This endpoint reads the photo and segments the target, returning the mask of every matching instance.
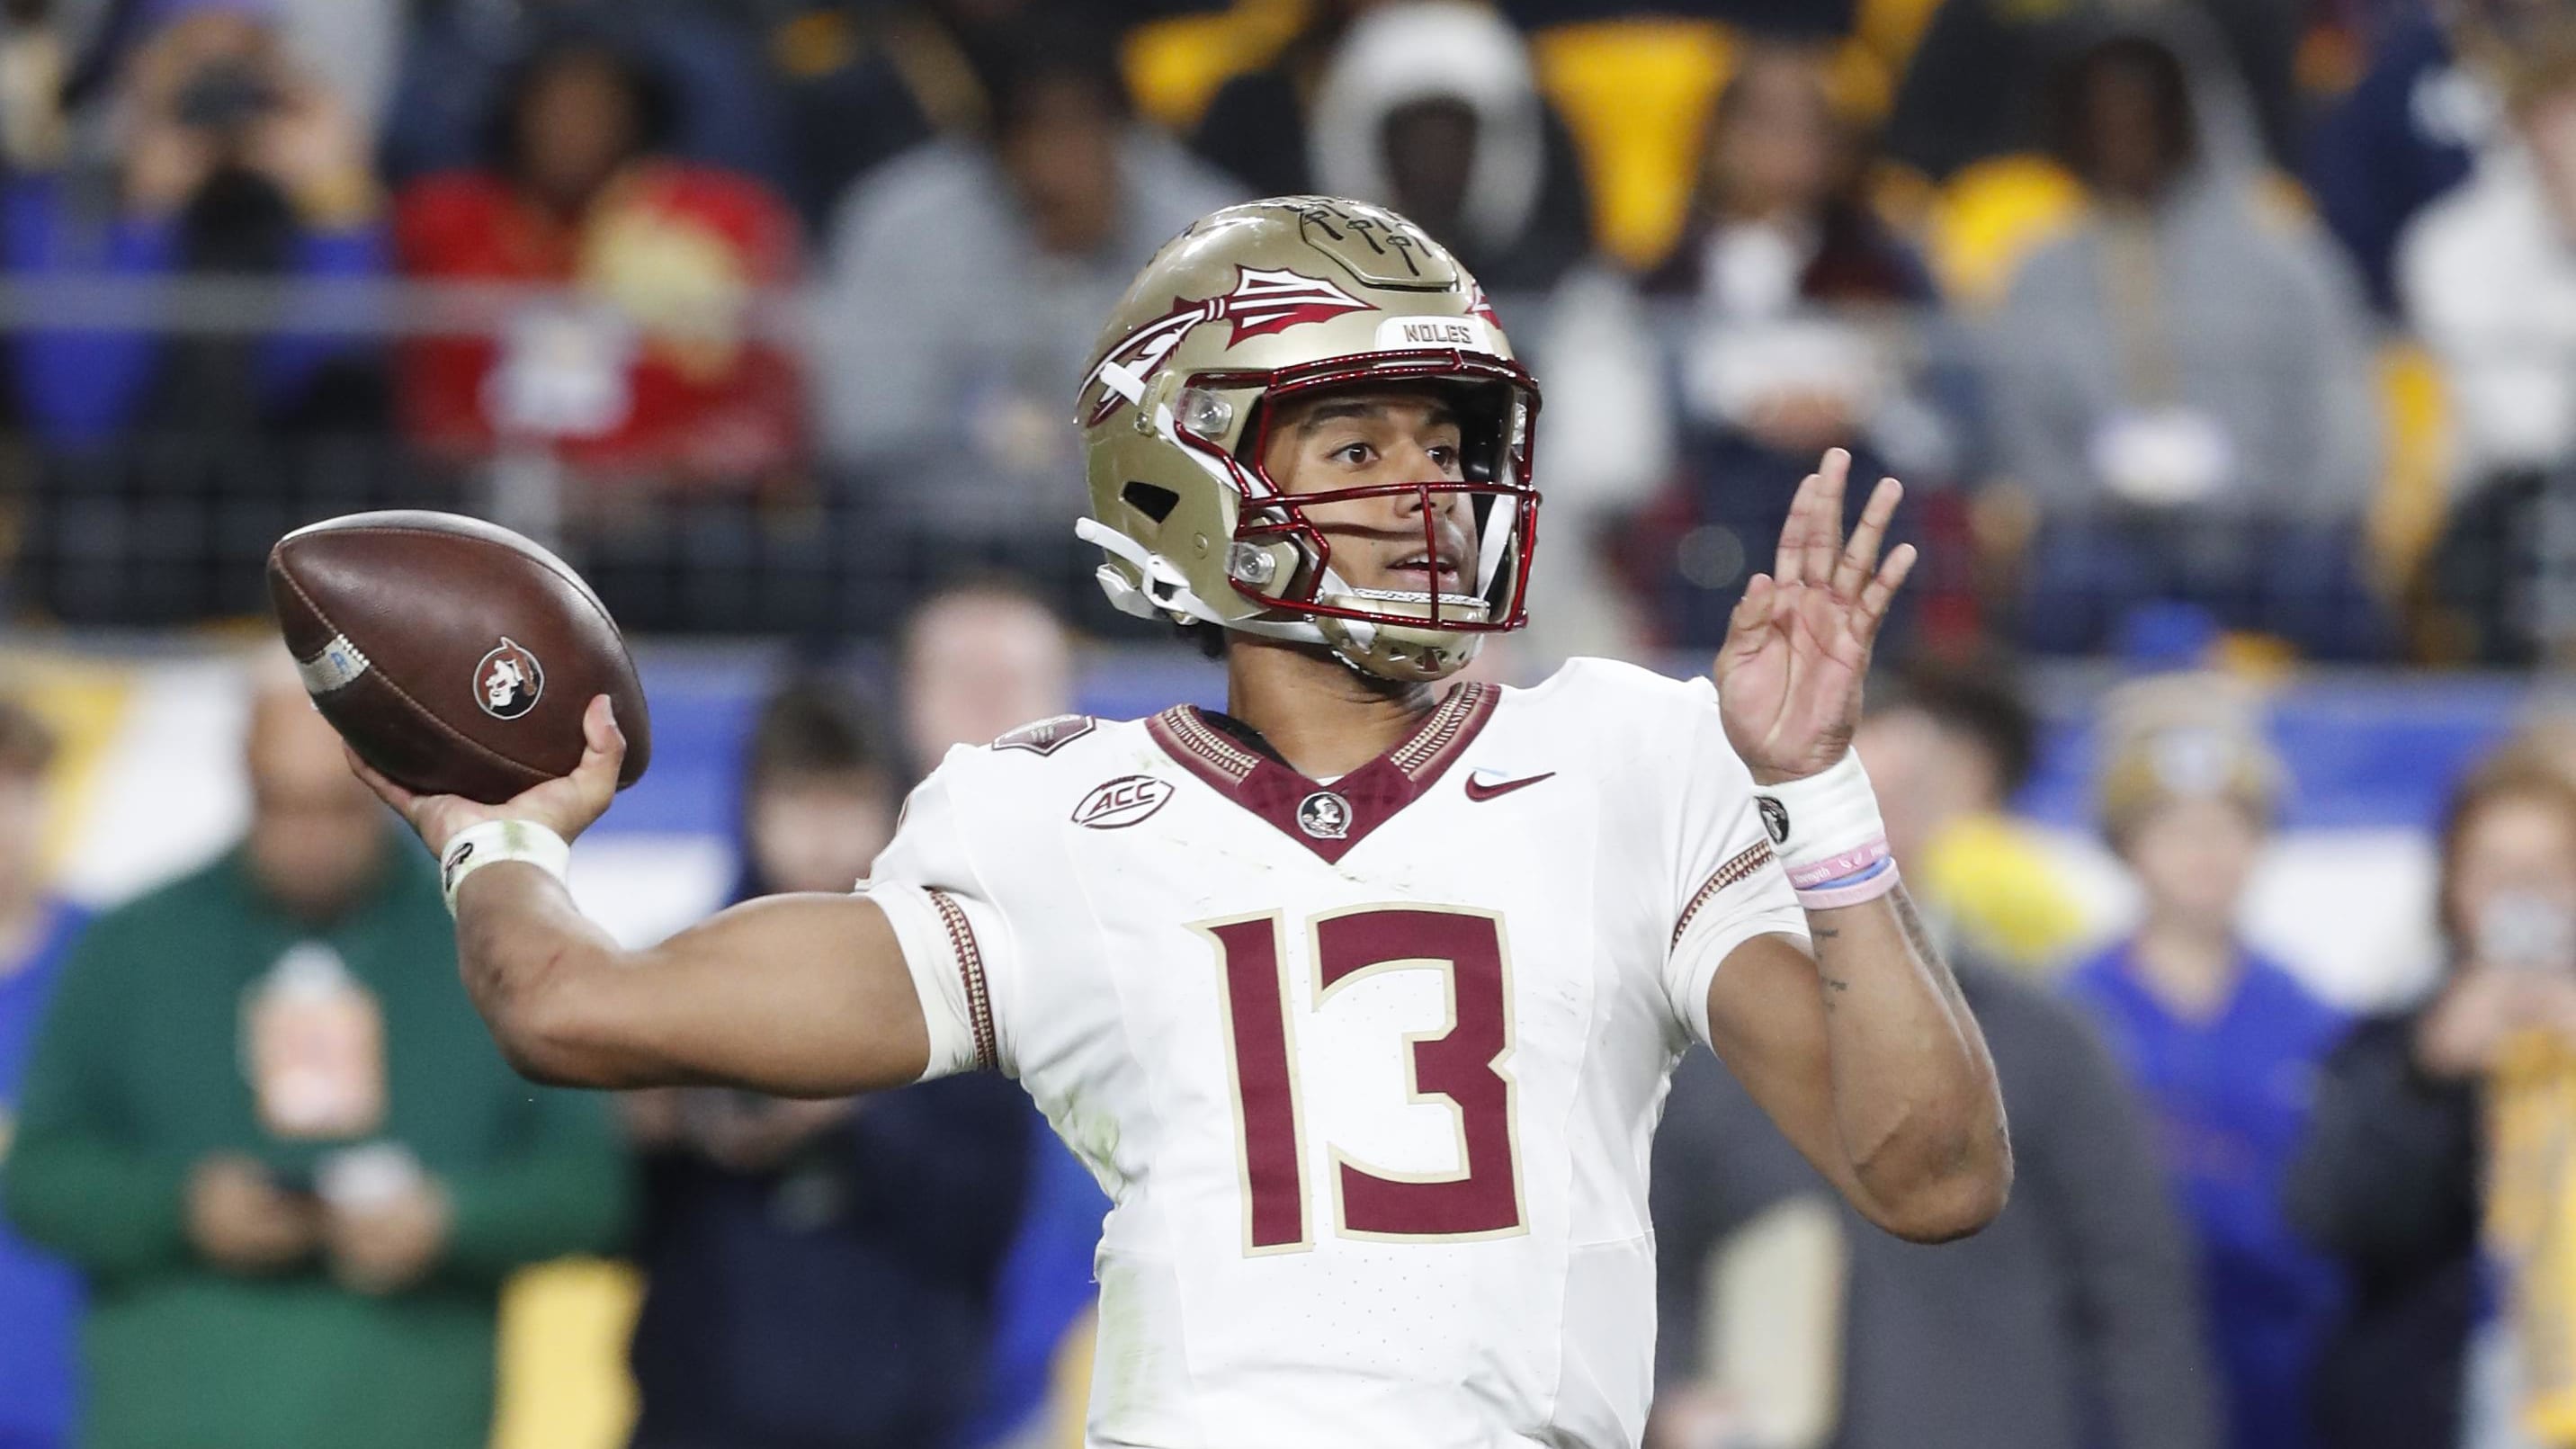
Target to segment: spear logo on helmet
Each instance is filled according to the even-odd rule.
[[[1196,301],[1175,298],[1172,312],[1138,330],[1105,359],[1090,381],[1102,391],[1085,417],[1085,426],[1097,426],[1127,401],[1123,393],[1104,379],[1102,372],[1113,363],[1141,376],[1150,373],[1193,326],[1222,319],[1232,321],[1231,341],[1238,342],[1351,313],[1370,311],[1372,306],[1330,282],[1289,271],[1238,267],[1236,285],[1227,293]]]

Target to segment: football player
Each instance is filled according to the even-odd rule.
[[[1225,713],[1181,707],[1136,722],[1060,716],[947,756],[856,894],[783,896],[738,906],[649,950],[625,951],[578,912],[562,883],[570,841],[609,806],[623,744],[603,697],[592,704],[580,769],[495,808],[375,783],[445,861],[466,983],[509,1059],[532,1078],[605,1087],[709,1081],[780,1094],[843,1095],[976,1068],[1015,1075],[1109,1192],[1089,1441],[1098,1446],[1635,1446],[1649,1403],[1654,1280],[1646,1188],[1649,1143],[1678,1053],[1706,1041],[1858,1211],[1893,1233],[1930,1242],[1973,1232],[1999,1210],[2011,1177],[2005,1119],[1982,1036],[1900,889],[1867,779],[1849,750],[1871,646],[1914,551],[1879,553],[1900,489],[1882,480],[1845,541],[1841,452],[1802,486],[1771,573],[1751,579],[1711,681],[1580,659],[1528,691],[1451,681],[1486,634],[1519,626],[1539,501],[1530,474],[1538,393],[1472,278],[1435,241],[1387,210],[1329,198],[1283,198],[1220,210],[1163,248],[1106,326],[1079,398],[1103,587],[1122,608],[1216,638],[1229,676]]]

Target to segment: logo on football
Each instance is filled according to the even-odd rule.
[[[475,670],[474,685],[477,704],[488,714],[504,720],[518,719],[534,707],[541,695],[544,681],[542,665],[530,651],[504,635],[497,646],[482,657]]]
[[[1342,839],[1347,837],[1351,821],[1350,806],[1343,797],[1328,791],[1319,791],[1306,796],[1296,809],[1299,828],[1310,837],[1320,839]]]
[[[1173,794],[1174,787],[1167,781],[1143,775],[1129,775],[1108,781],[1094,788],[1077,806],[1070,817],[1072,822],[1093,829],[1117,829],[1136,824],[1156,812]]]

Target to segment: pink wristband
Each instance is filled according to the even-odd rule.
[[[1895,861],[1883,852],[1877,862],[1860,872],[1810,888],[1796,888],[1795,893],[1801,907],[1809,911],[1831,910],[1862,904],[1889,894],[1901,883]]]
[[[1803,891],[1825,887],[1845,878],[1855,876],[1890,856],[1887,840],[1882,836],[1868,842],[1813,861],[1790,867],[1787,873],[1793,888]]]

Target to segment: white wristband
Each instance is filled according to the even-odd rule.
[[[1828,909],[1872,899],[1895,888],[1896,876],[1875,794],[1857,754],[1847,751],[1840,761],[1817,775],[1757,789],[1756,803],[1793,888],[1809,909]]]
[[[462,831],[450,841],[441,858],[441,883],[448,909],[455,914],[459,887],[468,876],[486,866],[506,861],[521,861],[537,866],[562,883],[568,879],[570,845],[546,826],[527,821],[500,820],[481,822]]]

